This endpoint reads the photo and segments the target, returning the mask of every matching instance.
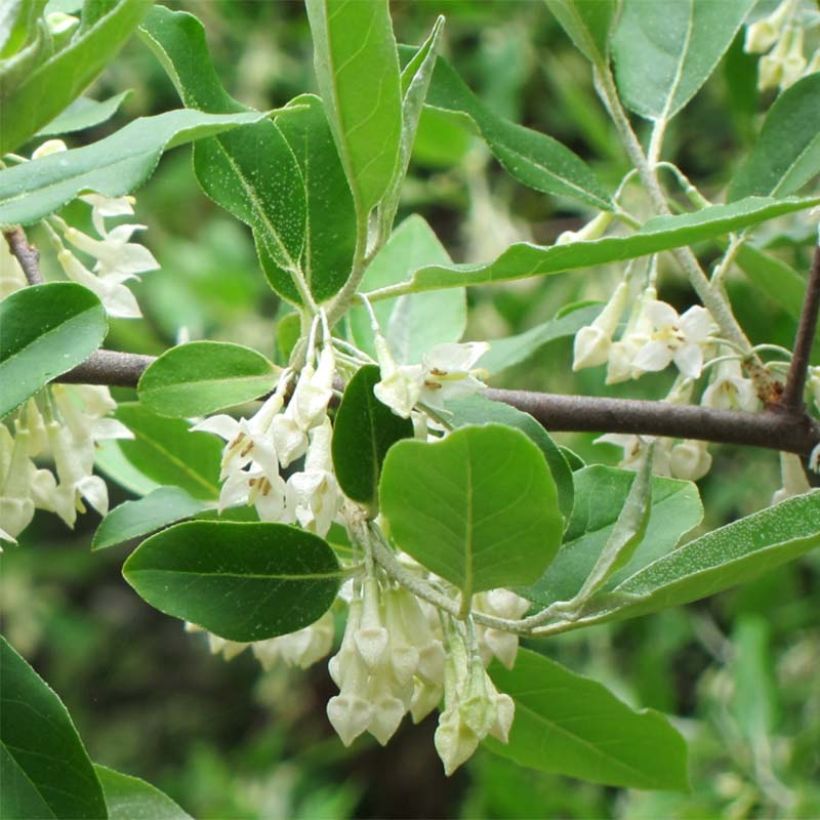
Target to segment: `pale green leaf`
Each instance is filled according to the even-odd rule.
[[[137,389],[141,404],[159,415],[182,418],[208,415],[217,411],[253,400],[271,391],[276,383],[277,369],[265,356],[247,347],[223,342],[197,341],[171,348],[152,363],[140,378]]]
[[[465,601],[474,593],[489,589],[533,582],[551,562],[558,547],[563,527],[555,484],[540,449],[522,432],[497,424],[459,428],[440,442],[400,441],[391,448],[385,459],[380,488],[381,511],[389,523],[391,536],[398,546],[426,567],[461,588]]]
[[[607,785],[646,789],[686,789],[688,785],[686,744],[681,736],[660,713],[653,710],[634,711],[598,682],[577,674],[535,652],[520,648],[513,670],[508,670],[496,661],[489,669],[496,687],[514,698],[516,709],[508,745],[489,738],[485,743],[493,752],[540,771],[569,776]]]
[[[343,575],[336,556],[324,540],[307,531],[281,524],[194,521],[178,524],[151,537],[141,544],[124,564],[123,574],[127,582],[152,606],[167,614],[192,622],[226,639],[241,642],[259,641],[298,630],[316,621],[333,603]]]
[[[10,412],[52,380],[84,361],[100,346],[107,333],[106,313],[95,295],[78,284],[58,282],[24,288],[11,294],[0,302],[0,418]]]
[[[59,697],[23,658],[0,635],[0,778],[0,816],[13,820],[42,820],[46,818],[85,818],[99,820],[108,816],[101,786],[87,753],[68,712]]]
[[[54,212],[83,192],[93,191],[112,197],[127,194],[139,187],[153,172],[163,152],[179,145],[243,125],[255,123],[263,116],[257,113],[215,115],[189,110],[177,110],[150,117],[138,118],[110,136],[88,146],[50,155],[0,171],[0,225],[29,225]]]
[[[79,97],[52,121],[38,131],[36,136],[40,137],[57,135],[79,131],[96,126],[110,119],[117,111],[122,103],[131,92],[125,91],[102,101],[97,101],[87,97]]]
[[[653,0],[623,0],[621,15],[612,43],[618,89],[625,104],[633,111],[649,119],[668,120],[683,108],[707,80],[730,45],[756,0],[678,0],[674,2],[657,2]]]
[[[356,206],[359,222],[364,225],[371,209],[381,201],[393,179],[398,165],[402,126],[401,91],[398,59],[387,0],[307,0],[306,6],[314,44],[314,64],[319,87]]]
[[[577,47],[594,65],[602,67],[608,64],[611,31],[617,19],[619,8],[619,0],[546,0],[546,4]]]
[[[94,764],[94,768],[103,789],[109,817],[113,820],[191,820],[191,816],[169,797],[146,781],[120,773],[104,766]]]

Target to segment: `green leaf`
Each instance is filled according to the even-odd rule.
[[[141,779],[123,774],[107,767],[95,764],[94,768],[103,789],[109,817],[113,820],[191,820],[191,816],[170,798],[158,789]]]
[[[491,739],[485,742],[492,751],[521,765],[547,772],[565,775],[607,785],[645,789],[686,789],[688,785],[686,744],[681,736],[660,713],[648,709],[637,711],[629,707],[598,682],[577,674],[535,652],[520,648],[512,671],[494,661],[489,671],[496,686],[514,699],[516,708],[508,745]]]
[[[689,102],[716,68],[723,54],[727,51],[755,0],[683,0],[673,3],[660,3],[643,0],[623,0],[620,20],[612,41],[612,52],[615,63],[617,84],[621,97],[628,108],[649,119],[669,120]]]
[[[713,238],[789,213],[810,208],[820,203],[820,197],[790,198],[779,200],[761,197],[750,197],[728,205],[714,205],[693,213],[652,218],[636,233],[623,237],[614,236],[564,245],[539,246],[528,243],[518,243],[511,246],[492,262],[446,266],[436,265],[423,267],[415,272],[405,287],[394,294],[506,281],[538,275],[551,274],[639,257]]]
[[[177,110],[150,117],[139,118],[108,137],[88,146],[54,154],[0,171],[0,225],[29,225],[54,212],[83,192],[94,191],[112,197],[127,194],[141,185],[153,172],[163,152],[179,145],[239,126],[255,122],[263,115],[251,113],[224,115],[214,115],[188,110]]]
[[[377,399],[374,393],[374,387],[381,379],[379,366],[369,365],[359,369],[346,388],[336,415],[332,443],[332,454],[335,474],[341,488],[348,497],[369,507],[374,514],[377,509],[378,485],[384,459],[390,447],[401,439],[414,437],[412,420],[399,417]]]
[[[604,67],[608,65],[610,34],[619,9],[618,0],[546,0],[546,4],[577,47],[595,66]]]
[[[470,117],[494,156],[517,181],[536,190],[558,196],[564,196],[604,210],[610,210],[612,206],[609,194],[586,163],[565,146],[548,136],[516,124],[493,113],[468,87],[449,63],[444,58],[438,57],[427,100],[427,106],[444,111],[463,114]],[[400,50],[403,59],[410,59],[414,50],[403,45]]]
[[[192,622],[228,640],[247,642],[262,640],[298,630],[316,621],[333,603],[343,575],[334,553],[324,540],[306,531],[281,524],[194,521],[176,525],[147,539],[125,562],[123,572],[126,581],[152,606],[167,614]]]
[[[14,409],[53,379],[84,361],[100,346],[107,333],[106,314],[97,297],[82,286],[72,283],[50,283],[21,289],[11,294],[0,302],[0,418]]]
[[[351,273],[356,239],[356,217],[352,195],[330,129],[321,100],[314,95],[306,94],[297,97],[288,104],[277,123],[295,157],[302,175],[307,208],[304,248],[301,263],[308,286],[318,302],[326,301],[342,288]]]
[[[787,196],[797,191],[820,172],[820,73],[816,72],[801,79],[778,96],[768,113],[759,136],[751,153],[735,174],[728,191],[728,199],[732,201],[753,195]]]
[[[354,199],[360,227],[365,226],[369,211],[382,200],[393,179],[398,165],[402,125],[401,90],[398,59],[387,0],[371,0],[365,3],[354,0],[307,0],[306,6],[314,44],[314,65],[320,91]]]
[[[222,409],[251,401],[271,391],[275,385],[277,369],[266,357],[254,350],[243,346],[224,342],[198,341],[172,347],[151,364],[141,377],[138,384],[138,392],[141,403],[152,412],[165,416],[184,418],[208,415]]]
[[[563,527],[555,484],[540,449],[521,432],[498,424],[457,429],[440,442],[402,441],[392,447],[385,460],[380,489],[382,514],[388,519],[391,535],[401,548],[432,571],[461,588],[465,602],[473,593],[495,588],[531,583],[541,574],[557,552]]]
[[[438,344],[460,341],[465,329],[467,320],[466,293],[462,288],[446,294],[426,294],[407,296],[381,302],[373,306],[381,328],[396,359],[401,363],[418,363],[427,352]],[[421,216],[412,215],[401,223],[367,268],[361,287],[365,290],[373,290],[399,283],[408,279],[414,270],[426,265],[451,265],[452,261],[430,226]],[[354,307],[348,315],[353,339],[360,348],[372,356],[376,355],[373,333],[368,312],[362,307]]]
[[[196,144],[194,151],[194,166],[198,181],[208,196],[234,216],[252,228],[261,262],[272,287],[283,297],[295,303],[301,302],[301,296],[293,281],[294,275],[300,275],[300,260],[305,242],[306,217],[305,184],[294,153],[276,123],[264,120],[250,127]],[[246,107],[229,96],[221,85],[209,56],[202,24],[192,15],[156,6],[140,28],[142,36],[166,71],[186,106],[213,113],[246,111]]]
[[[95,820],[108,817],[101,787],[86,751],[67,710],[57,695],[20,655],[0,635],[0,784],[0,816],[14,820],[52,818],[88,818]]]
[[[193,516],[207,508],[207,503],[194,498],[179,487],[161,487],[142,498],[124,502],[109,512],[102,520],[94,535],[91,546],[92,551],[106,549],[132,539],[152,533],[168,525]]]
[[[124,100],[132,93],[128,90],[102,101],[97,101],[87,97],[79,97],[52,121],[38,131],[36,136],[40,137],[57,135],[79,131],[96,126],[110,119],[117,111]]]
[[[136,438],[132,440],[118,440],[118,446],[125,458],[142,474],[162,485],[176,485],[198,499],[215,499],[219,494],[219,477],[222,448],[222,441],[207,433],[191,431],[187,421],[159,416],[137,403],[121,403],[113,415],[131,430]]]
[[[565,307],[552,319],[514,336],[490,341],[490,350],[478,361],[478,366],[486,370],[492,375],[525,361],[543,346],[554,340],[575,335],[580,328],[590,324],[597,316],[603,307],[600,303],[583,303]]]
[[[635,478],[634,472],[594,464],[574,472],[575,496],[573,511],[561,548],[552,564],[540,580],[530,588],[518,592],[534,601],[547,605],[554,602],[571,600],[578,594],[611,536]],[[628,565],[617,572],[606,586],[610,588],[642,567],[672,551],[682,536],[701,522],[703,510],[696,486],[689,482],[655,477],[652,481],[652,504],[644,537]]]
[[[520,430],[538,446],[547,462],[550,472],[555,483],[558,496],[558,505],[565,522],[569,522],[574,500],[574,490],[572,473],[561,451],[547,432],[531,415],[504,403],[490,400],[480,395],[476,395],[447,403],[447,409],[452,415],[451,423],[456,427],[494,423],[503,424]]]
[[[737,620],[733,631],[731,665],[734,688],[734,696],[730,707],[739,726],[749,742],[753,744],[768,744],[776,728],[778,708],[778,687],[775,677],[777,665],[771,654],[772,622],[761,614],[743,613]]]
[[[741,246],[736,257],[737,264],[753,284],[760,289],[794,319],[799,320],[805,298],[806,286],[805,279],[793,268],[781,260],[766,253],[747,243]]]
[[[3,127],[0,131],[0,155],[16,150],[78,97],[112,59],[138,25],[150,6],[152,0],[121,0],[116,6],[87,29],[78,33],[66,47],[25,75],[19,83],[3,84],[0,90],[0,104],[5,111],[14,111],[14,117],[4,117]]]
[[[16,53],[31,39],[36,27],[37,20],[42,13],[47,0],[7,0],[0,9],[0,60],[7,59]]]
[[[146,495],[160,488],[163,485],[145,475],[128,460],[119,445],[120,439],[107,439],[97,443],[95,455],[95,467],[102,471],[108,479],[118,484],[130,492],[140,496]]]
[[[711,532],[654,561],[620,583],[612,592],[611,598],[603,594],[584,616],[585,623],[633,617],[688,603],[709,596],[753,578],[801,555],[820,545],[820,490],[792,498]]]

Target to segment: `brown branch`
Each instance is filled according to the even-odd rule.
[[[805,414],[769,410],[758,413],[748,413],[719,410],[696,406],[675,405],[662,402],[564,395],[523,391],[490,389],[485,392],[488,398],[503,402],[529,413],[548,430],[556,432],[567,431],[586,431],[652,435],[754,446],[797,453],[805,458],[820,442],[820,424]],[[64,382],[100,384],[134,387],[154,357],[108,351],[98,351],[86,362],[56,380]]]
[[[803,399],[807,376],[811,350],[817,326],[820,309],[820,245],[815,248],[812,267],[808,279],[806,294],[795,339],[791,364],[789,369],[780,404],[787,412],[800,413],[804,405]]]
[[[18,260],[29,285],[39,285],[45,282],[39,266],[39,253],[35,247],[30,245],[22,228],[19,227],[2,232],[14,257]]]

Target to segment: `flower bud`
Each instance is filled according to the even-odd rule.
[[[706,442],[687,440],[672,447],[670,455],[670,469],[673,477],[686,480],[697,481],[708,473],[712,463],[712,457],[708,451]]]

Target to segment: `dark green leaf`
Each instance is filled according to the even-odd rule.
[[[242,125],[257,122],[262,115],[253,113],[216,115],[187,110],[176,110],[155,116],[139,118],[108,137],[88,146],[50,155],[0,171],[0,225],[30,225],[57,210],[83,192],[94,191],[109,196],[121,196],[134,190],[152,174],[162,153],[169,148]]]
[[[693,213],[651,218],[637,233],[623,237],[615,236],[563,245],[541,246],[525,243],[514,244],[492,262],[446,266],[437,265],[424,267],[414,273],[404,292],[418,292],[443,288],[482,284],[556,273],[639,257],[713,238],[789,213],[810,208],[820,203],[820,197],[788,198],[783,200],[761,197],[750,197],[728,205],[714,205]]]
[[[93,127],[109,120],[117,111],[124,100],[131,92],[125,91],[100,102],[87,97],[79,97],[60,114],[37,133],[38,137],[70,133]]]
[[[759,136],[750,155],[737,171],[729,187],[728,197],[731,202],[752,195],[769,195],[782,197],[796,192],[820,172],[820,73],[816,72],[798,81],[779,96],[768,113]]]
[[[546,460],[557,489],[559,507],[565,522],[569,521],[574,499],[574,490],[572,474],[566,460],[557,446],[544,428],[532,416],[509,405],[477,395],[448,403],[447,408],[452,414],[452,424],[457,427],[470,424],[477,425],[491,423],[499,423],[518,429],[530,438],[541,450]]]
[[[372,389],[381,379],[379,368],[374,365],[361,367],[346,388],[336,415],[332,443],[332,452],[335,474],[341,488],[348,497],[365,505],[375,512],[377,508],[378,485],[384,459],[389,448],[400,439],[414,437],[412,420],[399,417],[377,399]]]
[[[516,709],[508,745],[491,739],[485,742],[494,752],[531,768],[609,785],[645,789],[686,789],[688,785],[686,744],[681,736],[660,713],[653,710],[634,711],[598,682],[579,675],[535,652],[520,649],[512,671],[496,662],[489,669],[495,685],[515,699]]]
[[[307,0],[306,6],[314,44],[314,64],[319,87],[356,206],[360,226],[365,226],[369,212],[382,199],[395,175],[398,163],[402,124],[400,76],[388,0],[371,0],[365,3],[352,0]]]
[[[0,417],[4,416],[56,377],[81,363],[100,346],[108,330],[105,312],[97,297],[82,286],[72,283],[52,283],[20,289],[0,301]]]
[[[295,631],[313,623],[330,607],[338,590],[343,573],[333,552],[324,540],[306,531],[281,524],[194,521],[176,525],[149,538],[129,558],[122,569],[124,577],[143,599],[162,612],[194,623],[226,639],[242,642],[258,641]]]
[[[118,446],[124,456],[142,474],[162,485],[176,485],[198,499],[215,499],[219,493],[219,478],[222,442],[214,436],[203,432],[192,432],[187,421],[159,416],[136,403],[121,403],[114,415],[134,433],[135,440],[118,440]]]
[[[635,477],[635,472],[597,465],[593,465],[574,472],[575,496],[573,511],[561,548],[552,564],[542,578],[530,589],[518,591],[533,600],[546,605],[556,601],[570,600],[578,594],[611,535],[617,519],[623,508]],[[640,568],[673,550],[681,537],[702,521],[703,511],[696,487],[693,483],[664,478],[654,478],[652,482],[652,505],[644,537],[628,565],[617,572],[606,586],[611,587]]]
[[[552,560],[560,542],[562,523],[555,484],[540,449],[521,432],[495,423],[486,426],[462,427],[439,442],[401,441],[392,447],[385,460],[380,489],[382,514],[388,519],[391,535],[401,548],[432,571],[461,588],[466,601],[474,592],[533,582]]]
[[[608,210],[612,207],[609,195],[593,172],[575,153],[547,135],[523,127],[493,113],[467,86],[449,63],[440,56],[437,61],[427,100],[428,106],[450,112],[465,114],[471,118],[495,157],[516,180],[536,190],[581,201],[598,208]],[[410,47],[401,46],[402,59],[411,59],[413,51]]]
[[[249,348],[225,342],[197,341],[173,347],[151,364],[139,380],[138,392],[141,403],[153,412],[161,415],[182,418],[208,415],[222,409],[253,400],[273,390],[276,379],[276,368],[265,356]]]
[[[100,765],[93,766],[103,788],[109,817],[113,820],[191,820],[190,816],[177,804],[162,792],[150,784],[138,778],[126,775]]]
[[[122,543],[131,539],[149,534],[168,525],[193,516],[207,508],[204,502],[196,499],[178,487],[161,487],[140,499],[124,502],[109,512],[102,520],[94,535],[91,547],[93,551],[105,549]]]
[[[13,111],[15,116],[5,116],[0,131],[0,155],[16,150],[78,97],[118,52],[150,7],[152,0],[121,0],[117,5],[88,28],[77,35],[69,45],[25,75],[20,82],[12,84],[4,83],[0,91],[0,103],[4,111]]]
[[[710,76],[729,47],[755,0],[685,0],[673,3],[638,0],[623,0],[621,17],[611,44],[620,94],[627,107],[646,118],[668,120],[684,107]]]
[[[45,818],[87,818],[97,820],[108,816],[101,786],[90,760],[68,712],[58,696],[10,645],[0,636],[0,774],[0,816],[13,820],[41,820]]]

